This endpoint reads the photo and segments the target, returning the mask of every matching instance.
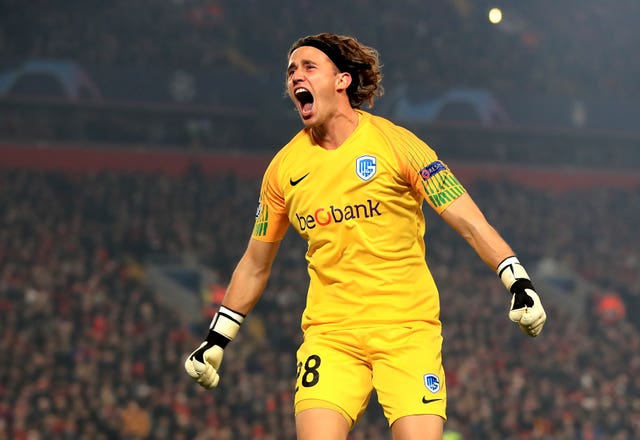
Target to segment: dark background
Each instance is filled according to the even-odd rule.
[[[218,389],[203,391],[186,376],[182,366],[185,356],[199,343],[251,232],[261,175],[269,159],[302,125],[283,92],[286,51],[300,36],[327,31],[352,35],[380,51],[386,92],[371,111],[413,129],[446,160],[488,217],[519,254],[542,297],[550,317],[542,335],[532,341],[507,320],[508,297],[496,276],[432,211],[427,214],[427,260],[440,287],[449,401],[447,439],[640,439],[639,241],[636,224],[640,214],[640,57],[640,1],[544,0],[521,2],[376,0],[272,2],[244,0],[0,0],[0,439],[294,439],[292,394],[300,316],[307,292],[303,241],[288,234],[263,297],[226,353]],[[391,438],[375,398],[349,440]],[[486,20],[490,7],[502,7],[504,21],[495,25]]]

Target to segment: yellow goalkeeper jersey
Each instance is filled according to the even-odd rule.
[[[383,118],[358,110],[359,124],[347,140],[336,150],[326,150],[315,143],[308,129],[303,129],[277,153],[266,170],[262,184],[253,238],[271,242],[281,240],[290,224],[309,243],[306,257],[310,279],[306,306],[302,318],[302,329],[306,332],[323,332],[339,329],[417,322],[429,322],[438,325],[440,308],[437,289],[425,260],[425,221],[422,210],[423,199],[440,214],[465,191],[453,174],[430,147],[409,131]]]

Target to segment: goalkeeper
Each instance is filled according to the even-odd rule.
[[[260,298],[270,275],[271,267],[287,228],[292,226],[308,244],[307,257],[309,280],[306,305],[301,321],[304,340],[297,352],[297,374],[294,406],[298,440],[344,440],[365,409],[374,388],[395,440],[442,439],[447,397],[443,364],[439,294],[425,259],[425,220],[421,209],[424,201],[466,240],[484,262],[495,272],[509,293],[508,317],[532,338],[540,333],[547,317],[528,274],[514,252],[490,224],[448,166],[437,155],[431,147],[409,131],[359,108],[382,94],[380,65],[377,51],[348,36],[321,34],[298,39],[288,51],[286,79],[288,93],[305,127],[275,155],[264,174],[253,234],[235,270],[219,311],[212,320],[206,340],[184,361],[187,373],[206,389],[217,386],[225,347],[237,334],[244,320]]]

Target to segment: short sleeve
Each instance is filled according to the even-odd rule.
[[[278,169],[280,162],[280,158],[278,154],[270,163],[264,175],[261,187],[256,216],[252,237],[258,240],[268,242],[276,242],[283,239],[289,225],[289,222],[284,201],[284,197],[278,179]]]
[[[422,195],[426,201],[434,210],[440,214],[455,200],[467,191],[464,188],[446,164],[439,159],[435,151],[411,132],[403,130],[402,135],[397,138],[393,145],[397,155],[401,171],[413,189]]]

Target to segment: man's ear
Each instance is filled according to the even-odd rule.
[[[352,78],[350,73],[348,72],[339,72],[336,79],[336,90],[338,91],[342,91],[347,89],[352,82]]]

